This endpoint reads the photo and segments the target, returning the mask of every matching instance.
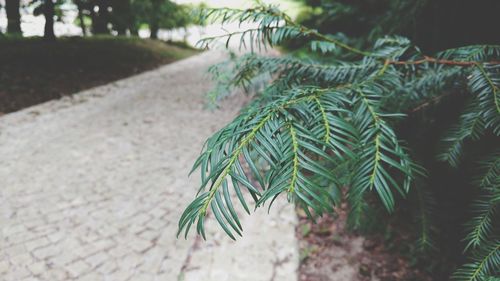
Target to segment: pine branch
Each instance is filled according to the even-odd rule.
[[[500,103],[499,96],[500,74],[500,66],[477,65],[476,69],[471,73],[470,78],[469,85],[471,92],[477,96],[479,101],[479,105],[481,109],[481,114],[486,124],[486,128],[491,128],[495,134],[500,135]]]
[[[480,187],[484,189],[496,188],[500,188],[500,149],[495,150],[488,158],[483,161],[479,162],[479,166],[478,173],[479,177],[475,180],[475,184]]]
[[[428,191],[423,189],[426,187],[419,182],[413,190],[414,197],[416,202],[415,218],[418,225],[419,233],[417,241],[418,250],[424,252],[432,249],[436,249],[436,246],[433,237],[435,234],[436,230],[433,224],[432,218],[435,208],[436,203],[432,194]]]
[[[500,200],[493,195],[490,194],[475,202],[473,206],[474,211],[476,215],[467,225],[468,233],[465,240],[468,241],[465,250],[470,248],[474,249],[479,247],[483,244],[487,242],[493,230],[492,227],[493,220],[496,214],[496,210],[500,204]]]
[[[424,58],[419,60],[413,61],[395,61],[391,60],[390,59],[389,64],[400,65],[417,65],[427,63],[446,65],[451,66],[472,67],[476,67],[480,64],[479,63],[475,61],[459,61],[451,60],[439,59],[427,56],[424,56]],[[483,64],[494,65],[499,65],[500,61],[491,61],[487,62],[482,62]]]
[[[202,182],[197,196],[184,212],[179,222],[179,235],[183,230],[186,236],[194,223],[198,233],[205,237],[204,220],[210,211],[221,227],[232,239],[243,231],[232,200],[237,199],[243,209],[249,213],[244,191],[249,193],[257,208],[269,203],[269,208],[281,194],[302,208],[311,217],[333,211],[333,207],[342,200],[342,192],[330,192],[348,185],[347,196],[351,208],[350,221],[358,225],[370,206],[365,200],[367,192],[374,190],[387,210],[392,212],[396,203],[394,193],[406,196],[416,178],[425,176],[424,169],[414,163],[395,132],[395,127],[408,109],[420,110],[431,103],[441,102],[444,95],[453,94],[453,89],[469,87],[471,103],[463,112],[457,125],[449,131],[442,142],[443,151],[439,157],[457,167],[465,145],[482,137],[484,131],[491,130],[500,136],[499,84],[500,80],[499,46],[471,46],[446,51],[433,56],[426,56],[405,37],[387,36],[378,40],[370,51],[359,50],[347,44],[341,39],[301,26],[273,6],[263,6],[246,10],[224,9],[211,11],[206,15],[225,24],[250,22],[257,26],[247,30],[230,33],[224,37],[227,45],[232,38],[239,37],[241,47],[258,48],[278,45],[287,40],[299,38],[309,42],[313,51],[328,53],[334,51],[350,53],[345,61],[318,62],[290,57],[258,57],[254,53],[235,60],[233,64],[213,68],[213,74],[225,78],[219,90],[228,92],[235,87],[249,88],[259,79],[272,77],[248,107],[234,120],[208,140],[192,170],[200,169]],[[496,262],[495,255],[486,254],[487,240],[494,236],[488,226],[498,213],[481,207],[481,213],[473,223],[470,237],[471,247],[480,251],[472,265],[466,267],[461,277],[480,268],[471,281],[494,274],[491,268]],[[489,168],[480,182],[488,185],[485,190],[497,190],[497,168]],[[430,228],[425,208],[421,208],[422,244],[428,245]],[[209,38],[203,42],[208,44],[218,38]],[[339,172],[344,178],[339,181]]]
[[[480,138],[485,128],[485,123],[481,114],[479,102],[474,100],[469,103],[464,112],[460,117],[459,123],[449,130],[441,142],[441,147],[440,151],[442,151],[437,157],[438,160],[448,162],[451,166],[456,167],[459,165],[461,155],[463,150],[464,142],[469,139],[476,140]]]
[[[500,240],[488,242],[484,247],[474,254],[472,262],[464,265],[456,271],[453,277],[455,281],[481,281],[485,280],[489,276],[494,276],[500,273]]]

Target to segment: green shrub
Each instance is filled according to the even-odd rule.
[[[466,105],[457,121],[441,139],[437,159],[455,167],[461,164],[463,152],[487,135],[495,140],[495,144],[481,164],[475,184],[480,194],[471,209],[474,215],[467,226],[466,250],[470,255],[470,262],[457,270],[454,276],[455,280],[495,280],[500,272],[500,244],[498,227],[500,198],[500,152],[497,145],[500,132],[500,46],[478,45],[446,50],[430,56],[424,54],[406,38],[395,36],[379,38],[370,50],[360,50],[349,45],[341,38],[323,34],[300,25],[273,6],[262,6],[247,10],[221,9],[207,11],[207,17],[224,22],[252,22],[258,24],[256,28],[228,34],[223,40],[239,40],[240,45],[254,50],[268,46],[278,46],[288,40],[297,39],[307,42],[312,51],[326,55],[334,53],[333,58],[316,60],[298,58],[293,56],[267,57],[251,53],[238,58],[233,64],[222,64],[212,68],[213,74],[224,78],[217,88],[221,96],[234,87],[247,88],[264,78],[273,78],[255,97],[254,101],[230,123],[208,139],[192,170],[200,169],[202,182],[195,200],[187,207],[179,222],[179,234],[188,232],[192,225],[205,238],[204,221],[210,209],[224,231],[233,239],[243,231],[235,207],[235,199],[250,214],[250,207],[243,194],[243,189],[250,193],[256,207],[269,206],[282,194],[312,217],[334,211],[340,202],[347,201],[350,207],[349,222],[355,229],[363,226],[363,218],[370,210],[369,195],[375,193],[386,210],[393,213],[397,201],[412,195],[417,202],[419,245],[422,249],[434,247],[432,230],[440,226],[431,225],[433,198],[426,185],[426,168],[415,161],[416,157],[399,135],[398,130],[408,114],[419,110],[431,104],[443,102],[465,90]],[[208,45],[222,38],[208,38],[201,42]]]

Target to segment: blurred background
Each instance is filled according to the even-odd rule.
[[[157,38],[164,40],[188,40],[190,44],[195,44],[199,30],[193,27],[200,24],[192,13],[194,9],[205,7],[227,7],[236,8],[249,7],[255,2],[248,0],[224,1],[182,0],[173,1],[155,0],[138,1],[130,0],[125,1],[111,0],[106,1],[90,0],[58,0],[53,3],[53,8],[50,3],[43,0],[1,0],[0,5],[0,32],[11,36],[15,34],[25,37],[51,37],[53,32],[56,37],[100,35],[104,34],[111,35],[122,35]],[[273,0],[265,3],[276,4],[295,15],[301,7],[301,3],[292,0],[284,1]],[[46,16],[50,17],[53,13],[54,22],[46,22]],[[12,20],[9,28],[9,18]]]
[[[242,29],[247,26],[210,24],[200,20],[196,11],[204,7],[220,7],[243,8],[251,7],[258,2],[247,0],[4,0],[0,0],[0,116],[48,101],[70,96],[75,93],[153,69],[204,52],[196,44],[201,38],[220,35]],[[267,0],[261,2],[276,5],[299,23],[333,37],[342,42],[360,49],[368,49],[377,39],[386,35],[401,35],[407,37],[427,55],[450,48],[480,44],[500,44],[500,0]],[[405,121],[399,130],[427,166],[432,167],[429,183],[435,188],[438,208],[435,219],[444,230],[437,239],[443,249],[434,260],[425,259],[422,268],[431,273],[426,279],[416,276],[414,280],[446,280],[455,264],[463,263],[463,234],[459,228],[467,219],[467,210],[462,207],[469,205],[474,192],[468,183],[469,172],[475,164],[463,169],[467,172],[452,170],[441,163],[436,163],[434,154],[426,151],[457,117],[466,100],[464,94]],[[305,40],[288,41],[279,51],[296,57],[324,62],[336,60],[342,54],[334,52],[330,54],[312,54]],[[483,150],[499,145],[490,138],[482,143]],[[174,81],[194,88],[199,81]],[[420,262],[410,251],[405,251],[414,265]],[[201,68],[192,69],[183,64],[185,71],[199,72]],[[305,232],[309,233],[312,228],[304,223]],[[400,235],[399,227],[392,235]],[[162,76],[162,82],[170,82]],[[161,94],[169,91],[161,88]],[[397,264],[389,260],[388,265]],[[433,120],[443,120],[441,124]],[[481,151],[472,154],[485,153]]]
[[[258,2],[247,0],[193,0],[37,0],[0,0],[0,113],[6,113],[131,75],[186,57],[197,52],[196,43],[203,37],[219,35],[245,27],[236,25],[222,27],[218,24],[207,24],[199,20],[195,11],[205,7],[222,7],[241,8],[250,7]],[[353,1],[337,0],[267,0],[262,3],[276,5],[300,23],[336,37],[362,49],[371,45],[375,39],[385,35],[396,34],[408,37],[426,52],[433,52],[448,48],[470,44],[494,43],[499,41],[498,32],[486,32],[487,28],[500,27],[499,16],[500,2],[493,0],[463,1],[443,0],[435,1],[357,0]],[[288,44],[289,49],[301,49],[301,40]]]
[[[207,25],[199,21],[196,11],[204,7],[250,7],[254,1],[210,1],[128,0],[58,0],[54,1],[38,0],[0,0],[0,114],[12,112],[36,104],[75,93],[81,90],[100,85],[169,63],[197,53],[196,44],[202,37],[220,35],[231,29],[238,29],[237,25],[222,27],[218,24]],[[294,1],[273,1],[292,14],[297,12],[302,4]]]

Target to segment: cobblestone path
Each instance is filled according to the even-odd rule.
[[[178,219],[184,207],[194,196],[199,180],[195,173],[190,179],[187,175],[206,138],[232,118],[244,102],[244,97],[235,97],[225,102],[222,109],[214,111],[204,110],[204,93],[211,87],[204,72],[208,66],[224,58],[218,52],[208,52],[131,78],[80,93],[71,98],[64,98],[0,117],[0,280],[55,280],[123,281],[128,280],[261,281],[295,280],[298,257],[294,231],[296,220],[292,207],[282,204],[273,209],[269,217],[264,209],[251,216],[244,216],[244,237],[236,242],[230,241],[213,221],[208,223],[207,242],[193,236],[187,240],[175,238]]]

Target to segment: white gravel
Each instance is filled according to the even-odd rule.
[[[213,221],[208,223],[208,241],[203,241],[193,236],[187,240],[175,238],[178,219],[183,209],[194,196],[199,181],[197,173],[188,179],[187,175],[206,138],[232,118],[245,101],[244,96],[235,96],[224,103],[221,110],[211,111],[204,109],[204,93],[211,87],[205,74],[208,66],[223,59],[223,54],[212,51],[155,70],[58,100],[49,102],[0,117],[0,280],[119,280],[184,280],[225,281],[296,280],[298,256],[294,230],[296,219],[292,206],[280,204],[268,216],[265,210],[259,210],[254,216],[244,216],[245,237],[233,243]]]

